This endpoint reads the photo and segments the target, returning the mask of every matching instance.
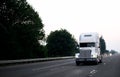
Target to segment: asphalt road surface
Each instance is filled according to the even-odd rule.
[[[112,55],[114,56],[107,57],[103,59],[103,63],[97,65],[87,64],[81,64],[80,66],[76,66],[75,63],[74,59],[59,60],[55,61],[41,62],[38,63],[24,64],[9,66],[0,67],[0,77],[120,77],[120,55]]]

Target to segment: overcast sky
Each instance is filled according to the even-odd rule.
[[[97,32],[102,35],[106,42],[107,49],[109,50],[114,49],[112,50],[120,51],[120,0],[27,0],[30,4],[38,13],[41,18],[44,25],[44,28],[45,32],[47,35],[52,31],[58,30],[62,28],[62,29],[66,29],[68,31],[74,36],[77,41],[79,40],[79,36],[81,33],[88,32]]]

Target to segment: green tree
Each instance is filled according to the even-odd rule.
[[[118,52],[114,50],[111,50],[110,53],[113,54],[117,54]]]
[[[43,54],[37,54],[41,52],[42,52],[42,48],[43,48],[38,41],[43,39],[45,34],[44,35],[43,25],[41,20],[37,12],[35,12],[33,8],[25,1],[27,0],[1,0],[0,3],[0,45],[1,43],[0,52],[0,59],[13,59],[24,58],[41,57],[39,56]]]
[[[102,54],[105,53],[109,52],[106,50],[106,44],[104,39],[102,38],[104,37],[100,37],[100,50]]]
[[[48,56],[69,56],[74,54],[77,49],[77,43],[70,33],[68,31],[61,29],[62,30],[57,30],[53,32],[51,32],[47,39],[47,46],[48,52]]]

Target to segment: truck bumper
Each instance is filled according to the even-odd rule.
[[[93,62],[97,61],[97,58],[76,58],[76,62],[82,62],[80,63],[87,62]]]

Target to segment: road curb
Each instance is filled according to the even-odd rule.
[[[66,57],[59,57],[45,58],[40,58],[32,59],[28,59],[14,60],[4,60],[0,61],[0,66],[4,66],[9,65],[17,64],[30,63],[38,62],[49,61],[58,60],[67,59],[71,59],[75,57],[71,56],[68,56]]]

